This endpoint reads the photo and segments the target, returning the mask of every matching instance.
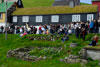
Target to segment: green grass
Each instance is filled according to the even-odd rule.
[[[52,5],[54,1],[55,0],[28,0],[30,1],[26,0],[22,0],[25,8],[30,7],[34,7],[47,6],[52,6]]]
[[[42,15],[55,14],[66,14],[79,13],[93,13],[98,12],[97,8],[99,8],[95,5],[80,5],[82,6],[77,6],[73,8],[66,6],[57,6],[53,7],[55,6],[45,7],[40,7],[26,8],[21,8],[15,10],[17,11],[14,11],[12,15]],[[78,9],[78,10],[77,11],[77,9]],[[32,12],[32,10],[33,10],[33,11]]]
[[[90,5],[92,4],[84,3],[80,3],[80,5]]]
[[[5,40],[5,36],[1,34],[0,35],[0,67],[81,67],[81,64],[80,63],[74,64],[69,64],[62,62],[59,61],[60,58],[63,58],[69,55],[70,54],[72,54],[77,55],[79,50],[85,46],[88,46],[86,45],[90,42],[93,35],[91,34],[90,34],[85,38],[89,40],[84,41],[81,39],[80,38],[78,39],[75,38],[75,35],[70,35],[69,38],[71,38],[67,41],[63,43],[61,43],[60,39],[56,40],[55,42],[43,41],[31,41],[26,37],[31,36],[48,36],[46,35],[29,35],[23,38],[19,38],[21,37],[18,35],[13,35],[9,34],[8,36],[8,40]],[[60,46],[64,47],[64,53],[63,51],[60,55],[61,56],[56,57],[52,59],[43,60],[36,62],[31,62],[20,60],[13,58],[6,58],[7,51],[11,49],[15,49],[20,47],[24,47],[26,46]],[[90,61],[87,65],[87,67],[97,66],[98,67],[98,61]],[[71,42],[72,44],[72,42],[76,42],[78,43],[78,47],[74,48],[70,48],[69,46]],[[66,52],[68,51],[71,50],[73,51],[70,53]],[[66,49],[64,46],[66,45]]]
[[[46,6],[52,6],[52,4],[53,4],[55,0],[28,0],[30,1],[26,0],[22,0],[23,3],[25,8],[37,7]],[[82,5],[88,5],[90,4],[84,3],[79,3]]]
[[[57,6],[55,7],[51,5],[53,4],[55,0],[28,0],[30,1],[26,0],[22,0],[24,7],[25,8],[20,9],[16,9],[16,11],[14,11],[12,15],[41,15],[56,14],[65,14],[80,13],[91,13],[98,12],[97,8],[98,10],[98,8],[99,7],[95,6],[85,3],[80,3],[80,6],[76,6],[75,8],[72,8],[68,6]]]

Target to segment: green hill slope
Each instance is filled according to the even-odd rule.
[[[80,5],[90,5],[92,4],[84,3],[80,3]]]
[[[62,59],[67,56],[72,55],[77,55],[78,53],[81,49],[82,48],[85,46],[86,46],[90,43],[91,39],[95,34],[90,34],[89,33],[86,37],[86,41],[84,41],[80,38],[77,39],[74,34],[70,35],[69,36],[69,40],[63,43],[61,43],[61,38],[54,41],[55,42],[49,41],[44,41],[40,40],[42,41],[38,40],[40,41],[36,40],[35,41],[33,40],[29,40],[28,37],[31,36],[35,36],[37,37],[42,36],[47,37],[47,35],[27,35],[27,36],[23,38],[19,37],[19,35],[15,35],[11,34],[8,35],[8,39],[6,40],[5,41],[5,36],[4,34],[0,34],[0,67],[81,67],[83,66],[79,63],[71,64],[65,63],[60,61],[59,59]],[[62,49],[63,47],[63,53],[62,51],[59,55],[55,55],[55,57],[53,58],[43,60],[35,62],[31,62],[22,60],[19,60],[15,58],[7,58],[7,53],[9,50],[13,50],[13,49],[25,47],[32,46],[44,47],[57,46],[57,45],[61,45]],[[88,59],[88,64],[85,64],[86,67],[100,67],[99,64],[98,66],[99,60],[95,61],[94,61],[90,59],[89,61]],[[70,47],[70,43],[76,43],[79,45],[76,47],[72,48]],[[100,48],[100,46],[96,46],[93,48]],[[100,34],[96,34],[97,35],[100,37]],[[56,37],[55,35],[54,37]],[[100,41],[99,42],[100,44]],[[43,51],[42,52],[43,54]]]
[[[53,0],[22,0],[25,8],[31,7],[35,7],[48,6],[52,6],[53,2],[55,1]],[[86,3],[85,3],[81,3],[81,5],[91,5]]]
[[[34,7],[47,6],[52,6],[52,5],[54,1],[55,0],[22,0],[24,5],[24,7]]]

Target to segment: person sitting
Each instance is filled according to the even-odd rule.
[[[98,36],[96,34],[93,38],[92,42],[88,45],[90,46],[96,46],[98,43]]]
[[[62,43],[63,43],[68,40],[69,40],[69,39],[68,35],[64,35],[61,39]]]
[[[27,35],[27,32],[25,30],[23,34],[21,32],[20,37],[23,37]]]
[[[68,31],[68,34],[71,34],[72,32],[72,30],[70,28]]]

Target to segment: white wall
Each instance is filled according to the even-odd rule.
[[[0,26],[5,26],[5,23],[0,23]],[[9,23],[7,23],[7,26],[9,26]]]

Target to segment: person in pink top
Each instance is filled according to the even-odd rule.
[[[23,38],[26,34],[27,36],[27,32],[25,31],[24,31]]]

